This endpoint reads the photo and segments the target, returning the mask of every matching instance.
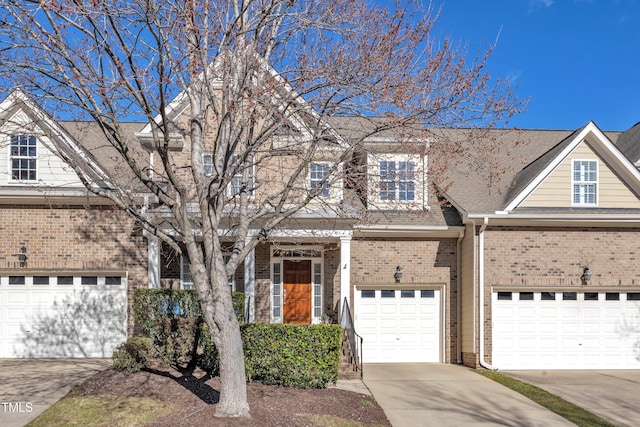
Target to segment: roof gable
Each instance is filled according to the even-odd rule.
[[[264,93],[267,99],[261,100],[266,108],[273,108],[280,114],[282,125],[280,129],[274,133],[274,137],[285,137],[289,134],[300,137],[304,140],[312,140],[314,136],[326,142],[331,141],[336,143],[338,147],[346,148],[345,142],[341,134],[332,127],[328,120],[318,114],[294,88],[262,57],[256,54],[256,58],[260,68],[270,79],[271,86],[257,92]],[[187,91],[183,90],[168,104],[165,110],[166,116],[175,123],[181,115],[187,111],[189,106],[189,95]],[[209,67],[208,74],[213,77],[212,88],[220,88],[224,86],[215,78],[216,72],[220,58]],[[152,131],[151,123],[148,123],[136,136],[142,140],[149,139]],[[160,124],[163,116],[159,113],[154,119],[155,123]],[[203,79],[205,75],[203,71],[198,78]],[[322,134],[317,135],[318,131]]]
[[[522,170],[515,178],[513,188],[509,195],[504,211],[509,212],[521,207],[545,205],[541,200],[547,200],[546,204],[555,203],[552,207],[571,207],[571,180],[570,161],[580,156],[600,159],[598,176],[606,177],[610,189],[614,188],[625,196],[626,200],[633,199],[630,206],[615,206],[615,201],[609,200],[604,207],[640,207],[638,203],[638,196],[640,192],[640,174],[634,166],[592,121],[586,125],[573,133]],[[566,183],[566,191],[563,202],[549,192],[557,191],[557,185],[560,181]]]
[[[16,90],[0,103],[0,130],[1,146],[10,145],[10,137],[18,133],[37,136],[36,152],[37,156],[38,180],[28,184],[32,187],[55,187],[62,190],[84,188],[82,181],[69,163],[86,164],[90,166],[87,170],[82,170],[85,179],[98,186],[105,186],[106,175],[91,154],[78,145],[70,135],[38,105],[20,90]],[[9,171],[9,148],[0,156],[1,166],[7,168],[6,179],[2,177],[2,186],[10,182]],[[20,183],[22,188],[26,187],[24,183]]]

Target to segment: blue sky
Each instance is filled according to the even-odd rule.
[[[517,89],[517,96],[530,99],[525,113],[516,117],[511,123],[521,128],[544,129],[577,129],[592,119],[602,130],[625,130],[640,121],[640,0],[434,0],[434,4],[443,6],[437,29],[438,33],[450,36],[454,41],[466,44],[470,52],[486,49],[497,39],[495,51],[489,62],[491,76],[509,79]]]

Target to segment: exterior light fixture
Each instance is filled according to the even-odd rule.
[[[18,257],[18,262],[19,260],[20,267],[24,267],[28,258],[26,254],[27,250],[26,246],[23,244],[20,248],[19,253],[15,254],[14,255]]]
[[[582,285],[587,285],[590,280],[592,276],[592,273],[589,267],[584,267],[583,272],[583,273],[581,276]]]
[[[401,266],[397,266],[395,271],[394,278],[396,283],[399,283],[403,275],[403,271]]]

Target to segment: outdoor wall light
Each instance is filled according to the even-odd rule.
[[[592,273],[589,267],[584,267],[583,272],[583,273],[581,276],[581,280],[583,285],[587,285],[590,280],[592,276]]]
[[[401,266],[397,266],[395,271],[394,278],[396,283],[399,283],[403,275],[403,271]]]
[[[19,253],[13,255],[18,257],[18,262],[19,260],[20,267],[24,267],[28,258],[26,254],[27,250],[27,249],[23,244],[20,248]]]

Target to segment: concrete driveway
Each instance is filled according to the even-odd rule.
[[[364,381],[394,427],[439,426],[575,426],[575,425],[517,393],[462,366],[443,364],[366,364],[363,369]]]
[[[619,426],[640,426],[640,370],[601,370],[589,371],[583,370],[561,371],[549,370],[547,371],[503,371],[502,373],[539,387],[606,419]]]
[[[72,387],[89,377],[111,366],[111,359],[0,359],[0,426],[7,427],[20,427],[32,420],[54,403],[64,396]]]

